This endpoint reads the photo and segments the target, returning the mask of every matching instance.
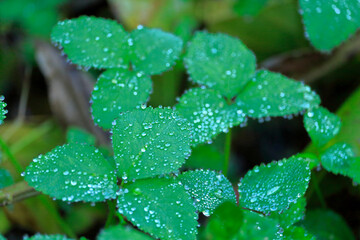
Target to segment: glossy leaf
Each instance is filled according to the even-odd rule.
[[[97,240],[118,240],[122,239],[127,240],[125,239],[138,240],[149,240],[154,239],[147,235],[136,230],[132,228],[126,227],[122,225],[118,225],[102,230],[100,234],[98,235]]]
[[[299,221],[304,218],[305,212],[306,200],[303,196],[295,203],[291,204],[289,208],[281,212],[271,212],[270,216],[269,217],[278,221],[281,227],[285,229],[290,227],[291,226],[295,223]]]
[[[314,109],[307,112],[304,117],[304,124],[305,128],[310,136],[310,137],[315,144],[319,146],[325,145],[328,142],[339,133],[341,125],[340,118],[326,109],[321,107]]]
[[[193,38],[187,50],[184,60],[187,70],[190,75],[192,81],[201,85],[205,85],[220,92],[223,95],[230,99],[240,92],[251,78],[255,71],[256,65],[256,59],[254,55],[239,39],[223,34],[212,34],[204,32],[197,32]]]
[[[306,230],[306,231],[315,236],[317,240],[326,240],[330,239],[335,240],[356,240],[351,230],[347,224],[340,215],[330,210],[322,210],[318,209],[318,210],[307,211],[304,221],[300,223]]]
[[[67,143],[80,143],[92,145],[95,145],[96,140],[94,136],[91,134],[80,128],[76,127],[71,127],[69,128],[68,128],[66,136],[67,140]]]
[[[312,234],[305,232],[307,231],[303,228],[298,226],[294,226],[284,230],[282,239],[287,240],[318,240]]]
[[[62,235],[57,235],[59,234],[53,235],[45,235],[37,234],[31,237],[25,237],[24,240],[72,240]]]
[[[133,109],[138,108],[143,104],[147,102],[152,89],[152,82],[149,76],[124,69],[110,69],[101,74],[97,81],[91,98],[92,104],[91,108],[94,122],[105,129],[110,129],[112,126],[112,122],[123,112],[129,111]]]
[[[5,118],[8,111],[4,108],[8,105],[4,102],[4,97],[2,96],[0,96],[0,126],[3,122],[3,121]]]
[[[284,116],[298,113],[304,110],[318,106],[320,103],[320,98],[316,93],[312,91],[310,87],[305,85],[302,83],[288,78],[278,73],[269,72],[261,69],[243,91],[237,97],[236,101],[240,109],[244,110],[245,114],[251,117],[256,118]]]
[[[146,178],[168,173],[178,170],[184,164],[185,160],[191,153],[190,144],[190,127],[188,122],[184,119],[179,117],[172,109],[152,108],[139,109],[124,113],[116,120],[112,132],[113,132],[112,139],[115,159],[119,172],[123,179],[129,179],[127,180]]]
[[[188,171],[179,176],[179,180],[184,184],[186,190],[194,200],[196,210],[203,212],[204,215],[207,216],[211,215],[216,207],[225,202],[228,201],[236,203],[236,199],[233,187],[226,177],[213,171],[200,169],[202,170]]]
[[[314,46],[318,49],[324,51],[329,51],[343,42],[353,35],[360,25],[360,2],[356,0],[315,0],[317,1],[309,0],[300,0],[300,5],[306,32],[306,35]],[[324,26],[328,26],[325,30]]]
[[[299,200],[304,194],[308,186],[310,179],[310,173],[309,164],[304,158],[292,157],[291,158],[273,162],[266,165],[257,166],[248,172],[240,182],[239,187],[240,202],[241,206],[254,210],[266,213],[277,211],[284,211]]]
[[[4,169],[1,169],[0,167],[0,189],[4,188],[8,186],[9,186],[14,183],[13,179],[8,170]]]
[[[215,209],[215,210],[211,217],[210,217],[205,229],[204,232],[205,239],[212,239],[217,240],[228,239],[232,239],[239,230],[243,223],[243,214],[244,216],[243,210],[234,204],[229,202],[225,202]]]
[[[337,174],[341,174],[353,178],[354,182],[360,183],[360,168],[359,170],[360,162],[360,157],[355,157],[351,146],[345,143],[337,143],[326,150],[321,156],[321,162],[323,167],[327,170],[333,173]]]
[[[113,169],[96,147],[83,144],[76,144],[72,143],[57,147],[51,151],[34,159],[32,163],[27,168],[25,172],[25,179],[29,185],[33,187],[37,190],[49,195],[54,198],[59,199],[64,201],[75,202],[79,201],[94,202],[102,201],[115,198],[117,189],[117,180]]]
[[[246,121],[244,113],[234,105],[228,105],[224,98],[214,90],[202,88],[193,88],[183,94],[176,106],[176,110],[192,124],[193,128],[193,145],[210,141],[217,135],[222,132],[227,132],[229,128],[240,124]]]
[[[129,59],[128,54],[128,35],[123,28],[123,27],[113,20],[83,16],[78,18],[59,22],[53,29],[51,36],[52,40],[56,44],[60,44],[70,60],[74,63],[85,67],[104,68],[124,68],[128,66]]]
[[[138,228],[150,234],[156,238],[167,240],[177,239],[192,240],[196,239],[197,214],[192,200],[184,188],[179,182],[172,179],[162,179],[155,178],[151,179],[146,179],[138,180],[133,183],[126,184],[119,192],[118,205],[119,213],[123,215]]]
[[[175,62],[179,57],[182,50],[183,43],[180,38],[170,33],[164,32],[159,29],[152,29],[141,26],[137,29],[130,33],[129,44],[131,47],[131,62],[135,71],[142,72],[151,75],[158,74],[170,68]]]

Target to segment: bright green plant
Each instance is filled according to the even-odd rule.
[[[69,133],[68,143],[34,159],[23,175],[30,186],[56,199],[68,202],[106,202],[113,207],[108,217],[119,216],[120,225],[105,228],[99,235],[97,239],[194,239],[203,237],[207,239],[313,239],[318,233],[307,227],[306,216],[303,224],[297,223],[304,217],[306,202],[304,195],[309,185],[312,170],[319,162],[327,171],[352,177],[357,182],[359,178],[358,161],[347,144],[337,144],[329,148],[324,147],[339,131],[341,123],[337,117],[320,106],[320,98],[310,87],[280,74],[264,70],[256,70],[256,57],[240,40],[224,34],[197,32],[185,50],[184,63],[191,80],[196,86],[186,91],[175,106],[153,108],[146,105],[151,91],[151,76],[168,70],[173,66],[183,50],[183,43],[181,39],[169,33],[140,26],[129,34],[115,21],[92,17],[81,17],[76,19],[59,22],[52,32],[52,41],[63,49],[70,61],[85,68],[104,69],[97,82],[91,98],[94,123],[111,133],[113,156],[106,157],[83,133]],[[268,119],[281,116],[285,117],[305,112],[304,125],[317,148],[317,155],[302,154],[254,167],[238,183],[240,196],[237,200],[233,186],[226,177],[229,166],[231,128],[246,124],[247,118]],[[185,171],[181,169],[194,148],[203,143],[209,143],[222,132],[226,133],[225,158],[223,172],[204,170]],[[197,219],[200,212],[207,216],[211,216],[206,227],[199,233]],[[38,235],[29,239],[67,239],[61,236],[43,236]],[[143,232],[125,226],[128,222]]]

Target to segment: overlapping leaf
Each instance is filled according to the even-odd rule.
[[[304,117],[304,125],[306,129],[312,140],[316,145],[321,146],[325,144],[330,141],[333,137],[337,135],[340,130],[341,124],[340,118],[335,115],[331,113],[325,108],[320,107],[315,109],[314,109],[307,112]]]
[[[249,209],[267,213],[278,211],[283,211],[299,200],[299,198],[303,196],[308,186],[310,179],[310,170],[308,164],[309,164],[305,159],[294,156],[290,158],[270,163],[266,165],[257,166],[253,169],[247,172],[244,178],[240,181],[239,188],[239,192],[240,196],[239,200],[241,205]]]
[[[222,203],[228,201],[236,203],[236,199],[235,194],[233,188],[231,184],[224,175],[218,174],[214,171],[204,170],[200,169],[202,170],[188,171],[179,176],[179,180],[183,183],[187,191],[194,200],[196,210],[203,212],[205,216],[209,216],[213,213],[214,209]]]
[[[242,110],[238,109],[236,105],[228,105],[224,98],[214,90],[202,88],[193,88],[183,94],[176,106],[176,110],[192,124],[193,128],[193,144],[195,145],[209,141],[221,132],[227,132],[229,128],[244,123],[246,119]]]
[[[360,157],[355,157],[351,146],[345,143],[337,143],[326,150],[321,156],[321,162],[323,167],[327,170],[336,174],[341,174],[353,178],[354,182],[360,183],[360,168],[359,170],[360,162]]]
[[[181,52],[183,44],[182,39],[172,34],[162,31],[158,29],[151,29],[142,26],[135,30],[130,33],[129,44],[131,46],[131,50],[130,55],[132,64],[134,69],[139,72],[143,72],[150,75],[158,74],[170,68],[175,62],[178,58]]]
[[[125,239],[138,240],[151,240],[152,238],[147,235],[136,230],[128,227],[125,227],[121,225],[118,225],[102,230],[100,234],[98,235],[97,240],[118,240],[122,239],[127,240]]]
[[[171,109],[165,109],[159,108],[155,109],[149,108],[144,109],[138,109],[122,114],[116,121],[112,131],[112,136],[115,160],[119,171],[123,179],[129,180],[152,177],[158,175],[172,172],[177,170],[184,164],[185,160],[190,154],[190,128],[189,124],[185,119],[181,118]]]
[[[25,237],[24,240],[72,240],[62,235],[57,234],[55,235],[47,235],[35,234],[34,236],[30,237]]]
[[[60,22],[53,28],[51,36],[53,42],[60,44],[64,51],[72,62],[85,67],[104,68],[123,68],[128,66],[129,58],[128,53],[129,49],[128,42],[128,35],[123,28],[123,27],[113,20],[83,16],[78,18],[67,20]]]
[[[193,38],[188,48],[184,60],[187,70],[191,77],[192,81],[201,85],[205,85],[220,92],[223,95],[230,99],[236,95],[245,85],[245,84],[252,79],[250,77],[254,74],[256,66],[256,60],[254,55],[240,40],[224,34],[212,34],[204,32],[197,32]]]
[[[122,214],[137,227],[155,237],[164,240],[181,239],[188,240],[192,240],[196,239],[197,214],[191,198],[184,188],[179,182],[172,179],[161,178],[163,179],[154,178],[152,179],[144,179],[138,180],[133,183],[127,184],[119,191],[118,205],[119,213]]]
[[[244,110],[246,115],[256,118],[260,118],[270,116],[272,117],[296,114],[304,110],[318,106],[320,103],[320,98],[316,93],[312,91],[310,87],[277,73],[270,72],[265,70],[262,70],[257,72],[256,76],[252,80],[238,96],[236,99],[239,108]]]
[[[83,201],[94,202],[103,201],[107,199],[115,198],[117,189],[117,180],[113,169],[100,152],[94,147],[83,144],[76,144],[72,143],[57,147],[46,154],[34,159],[32,163],[27,168],[25,172],[25,179],[29,185],[42,192],[60,200],[72,202]]]
[[[312,234],[305,232],[307,231],[303,228],[298,226],[292,226],[292,227],[285,229],[283,233],[283,238],[281,239],[288,240],[318,240]]]
[[[8,111],[4,108],[8,105],[4,102],[4,97],[2,96],[0,96],[0,126],[3,122],[3,121],[5,118]]]
[[[77,127],[70,127],[67,131],[66,137],[67,141],[67,143],[81,143],[85,144],[94,145],[96,141],[95,137],[89,133],[82,129]]]
[[[92,104],[91,108],[93,117],[96,124],[106,129],[110,129],[115,118],[119,117],[120,113],[132,110],[141,106],[141,104],[146,103],[152,90],[152,83],[151,78],[143,74],[129,71],[125,69],[110,69],[101,74],[97,81],[91,98]]]
[[[300,0],[300,5],[306,32],[306,35],[310,41],[318,50],[329,51],[340,44],[354,34],[357,29],[360,25],[360,2],[356,0]],[[325,29],[324,26],[328,26]]]

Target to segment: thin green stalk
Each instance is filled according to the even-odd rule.
[[[24,170],[20,163],[19,163],[15,157],[12,153],[9,147],[4,140],[0,137],[0,147],[8,158],[11,163],[14,167],[19,176],[21,175],[21,174]]]
[[[227,176],[228,172],[229,164],[230,160],[231,146],[231,130],[230,128],[227,134],[226,133],[226,137],[224,153],[225,158],[224,159],[223,172],[224,176]]]
[[[326,203],[319,186],[319,182],[315,173],[314,175],[313,173],[312,178],[313,186],[316,193],[321,204],[323,208],[327,208],[327,207]]]
[[[107,219],[105,224],[105,228],[109,227],[110,226],[114,223],[114,218],[116,211],[116,203],[113,201],[108,201],[108,207],[109,211]]]

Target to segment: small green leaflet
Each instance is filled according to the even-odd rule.
[[[140,26],[138,28],[130,33],[129,44],[131,47],[131,62],[135,71],[142,72],[151,75],[158,74],[170,68],[175,62],[179,57],[182,50],[183,43],[181,38],[169,33],[162,31],[158,29],[152,29]]]
[[[352,231],[342,217],[336,213],[330,210],[325,210],[319,209],[317,210],[307,211],[305,218],[300,224],[301,226],[305,228],[307,232],[314,235],[317,240],[330,240],[328,239],[337,240],[356,240],[352,232]]]
[[[66,134],[67,143],[82,143],[91,145],[95,145],[96,140],[94,136],[91,134],[80,128],[76,127],[69,127]]]
[[[266,165],[257,166],[253,169],[247,172],[244,178],[240,181],[239,185],[240,205],[246,208],[266,213],[277,211],[283,211],[289,208],[292,204],[297,202],[304,194],[308,186],[310,179],[310,174],[309,163],[303,158],[295,157],[295,156],[288,159],[284,159],[279,161],[275,161]]]
[[[341,174],[352,178],[355,182],[360,183],[360,158],[355,156],[351,146],[345,143],[337,143],[332,146],[325,151],[321,156],[321,162],[323,167],[327,170],[336,174]]]
[[[256,76],[252,80],[238,96],[236,99],[239,108],[244,110],[245,114],[251,117],[256,118],[271,117],[284,116],[298,113],[304,110],[318,106],[320,103],[320,98],[316,93],[312,91],[310,87],[305,85],[302,83],[288,78],[280,74],[264,70],[262,70],[257,72]]]
[[[112,139],[115,159],[119,173],[124,180],[129,180],[146,178],[168,173],[178,170],[189,156],[191,151],[190,146],[190,124],[184,119],[179,117],[172,109],[166,108],[165,109],[159,108],[156,109],[150,108],[144,109],[136,109],[130,112],[123,113],[115,122],[112,131]]]
[[[318,240],[311,234],[307,233],[305,229],[301,227],[297,226],[292,226],[292,227],[285,229],[283,233],[283,238],[280,239],[289,240]]]
[[[92,17],[82,16],[78,18],[59,22],[53,29],[51,35],[52,41],[56,44],[60,44],[70,60],[74,63],[85,67],[104,68],[127,68],[129,61],[128,53],[129,49],[128,42],[128,35],[121,25],[120,25],[115,21],[107,19]]]
[[[223,95],[230,99],[236,95],[245,86],[247,82],[251,80],[251,76],[255,73],[256,63],[256,59],[254,55],[239,39],[223,34],[212,34],[205,32],[197,32],[193,38],[187,50],[184,61],[192,81],[201,85],[205,85],[220,92]]]
[[[0,234],[0,240],[5,240],[7,239]]]
[[[283,212],[271,212],[270,216],[269,217],[278,221],[281,227],[285,229],[289,227],[295,223],[299,221],[304,218],[305,212],[306,200],[303,196],[295,203],[291,204],[289,208],[284,210]]]
[[[97,240],[120,240],[122,239],[127,240],[125,239],[134,240],[150,240],[154,239],[152,238],[147,235],[132,228],[121,226],[123,225],[118,225],[102,230],[100,234],[98,235]]]
[[[0,96],[0,126],[3,122],[3,121],[5,118],[8,111],[4,108],[8,105],[4,102],[4,96]]]
[[[209,142],[217,135],[222,132],[227,132],[229,128],[245,122],[246,120],[244,113],[235,105],[228,105],[224,98],[214,90],[202,88],[192,88],[182,95],[176,107],[177,112],[189,121],[193,127],[193,145],[197,145],[200,143]]]
[[[25,178],[29,185],[40,191],[57,199],[65,201],[74,202],[80,201],[93,202],[103,201],[107,199],[112,199],[116,197],[117,185],[117,180],[113,169],[96,147],[83,144],[72,143],[57,147],[46,154],[34,159],[32,163],[27,168],[24,174]]]
[[[123,69],[111,69],[102,73],[98,79],[91,97],[92,104],[91,108],[94,122],[105,129],[111,129],[113,121],[122,113],[139,107],[143,104],[147,102],[152,89],[152,83],[151,78],[143,74]]]
[[[133,183],[125,184],[123,188],[119,191],[118,205],[119,213],[123,215],[138,228],[150,234],[156,238],[164,240],[182,239],[185,240],[195,240],[197,232],[197,214],[192,200],[182,184],[172,179],[165,179],[154,178],[152,179],[144,179],[138,180]]]
[[[72,240],[62,235],[57,235],[59,234],[53,235],[43,235],[37,234],[33,236],[29,238],[30,237],[25,237],[24,240]]]
[[[215,209],[214,213],[212,215],[209,219],[204,232],[205,239],[212,239],[217,240],[232,239],[234,235],[238,232],[243,223],[243,216],[244,214],[242,209],[238,207],[234,204],[230,202],[225,202]]]
[[[236,203],[236,199],[234,190],[231,184],[224,175],[218,174],[214,171],[206,170],[200,169],[202,170],[188,171],[180,175],[178,179],[182,182],[186,190],[194,200],[196,210],[203,212],[204,216],[209,216],[213,213],[214,209],[222,203],[228,201]]]
[[[320,107],[315,109],[310,110],[305,114],[304,119],[304,126],[313,142],[318,146],[323,146],[339,133],[341,125],[340,118],[330,112],[324,108]]]
[[[224,166],[224,160],[225,158],[223,153],[212,144],[209,144],[205,145],[199,145],[196,147],[192,149],[191,156],[186,160],[185,167],[191,169],[199,169],[199,168],[215,170],[220,171],[222,171]]]
[[[13,179],[8,170],[4,169],[1,169],[0,167],[0,189],[4,188],[8,186],[9,186],[14,183]]]
[[[277,239],[278,232],[279,230],[278,226],[278,222],[272,219],[265,217],[262,215],[251,211],[243,210],[244,215],[241,227],[233,239],[234,240],[257,239],[261,240],[266,239]]]
[[[360,25],[360,2],[357,0],[300,0],[300,5],[306,32],[306,35],[314,46],[318,49],[324,51],[329,51],[343,42],[356,32],[357,29]],[[325,30],[323,26],[327,26]]]

